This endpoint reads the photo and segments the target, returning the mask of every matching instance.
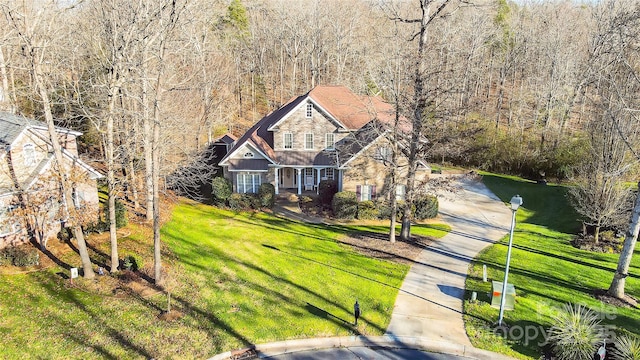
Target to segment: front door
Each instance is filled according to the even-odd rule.
[[[282,168],[277,171],[281,172],[279,174],[280,188],[289,189],[293,189],[297,188],[297,178],[296,169],[292,168]]]

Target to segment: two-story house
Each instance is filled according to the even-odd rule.
[[[317,86],[307,93],[293,99],[280,108],[261,119],[238,140],[219,164],[224,170],[225,176],[232,181],[234,191],[240,193],[255,193],[263,182],[274,184],[277,194],[284,189],[301,194],[305,192],[317,192],[319,182],[324,179],[336,180],[339,191],[348,190],[357,192],[360,201],[394,193],[402,199],[405,187],[401,184],[394,189],[389,188],[388,174],[389,170],[388,156],[392,146],[390,132],[393,126],[408,139],[410,130],[405,119],[400,126],[394,126],[395,112],[393,107],[378,97],[360,96],[341,86]],[[417,175],[418,182],[426,180],[431,169],[423,162],[419,163]],[[406,176],[407,168],[396,163],[399,178]]]
[[[38,242],[56,235],[65,217],[64,204],[58,180],[52,167],[55,162],[46,124],[35,120],[12,114],[0,112],[0,248],[30,241],[29,232],[25,227],[25,217],[30,216],[31,226],[39,229],[31,229],[31,236],[41,237]],[[76,206],[97,210],[98,196],[96,182],[102,175],[78,157],[76,138],[80,132],[62,128],[56,128],[65,161],[64,167],[66,172],[74,177],[73,201]]]

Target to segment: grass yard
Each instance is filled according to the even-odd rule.
[[[583,304],[600,313],[604,331],[627,332],[640,336],[640,310],[628,307],[616,307],[605,304],[593,297],[594,290],[607,289],[611,281],[618,259],[618,254],[596,253],[576,249],[570,243],[572,236],[579,228],[576,215],[567,202],[565,187],[552,185],[544,186],[512,177],[484,174],[484,183],[498,196],[507,203],[514,194],[520,194],[525,202],[517,213],[509,278],[509,282],[515,285],[517,293],[515,311],[505,311],[505,322],[512,327],[506,337],[495,335],[492,329],[498,318],[498,310],[490,307],[491,280],[503,281],[508,235],[500,243],[486,248],[470,266],[470,274],[466,283],[466,290],[478,292],[478,302],[474,303],[466,300],[464,305],[466,330],[473,344],[478,347],[507,354],[522,359],[538,359],[545,344],[544,330],[553,325],[553,315],[566,303]],[[640,299],[640,254],[636,251],[626,286],[627,294]],[[487,264],[489,282],[482,282],[482,264]]]
[[[365,257],[336,240],[354,231],[386,232],[386,227],[373,225],[360,229],[355,226],[308,225],[281,219],[265,213],[236,213],[181,200],[173,210],[171,218],[162,228],[164,261],[167,265],[172,308],[181,314],[181,318],[169,322],[158,317],[167,306],[167,296],[159,291],[133,291],[110,276],[99,276],[94,282],[77,279],[72,286],[64,276],[70,266],[80,266],[76,252],[68,251],[46,270],[0,276],[0,333],[3,339],[0,355],[2,359],[43,358],[206,358],[217,353],[257,343],[297,338],[359,334],[380,335],[388,324],[398,290],[408,269],[407,265]],[[144,273],[152,273],[150,229],[131,223],[119,241],[120,256],[137,255]],[[107,261],[109,246],[107,242],[98,243],[89,238],[94,260],[97,264]],[[416,233],[440,237],[446,233],[446,227],[421,225],[413,228]],[[357,328],[352,325],[353,304],[357,298],[363,313]]]

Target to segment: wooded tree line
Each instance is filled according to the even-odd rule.
[[[241,0],[104,0],[16,2],[0,0],[0,71],[3,107],[83,131],[84,149],[102,164],[107,176],[111,208],[116,197],[125,197],[155,225],[157,252],[156,278],[160,279],[158,202],[164,178],[192,159],[211,140],[227,131],[238,135],[269,112],[318,84],[343,84],[358,93],[380,95],[396,106],[399,114],[411,119],[419,118],[423,135],[430,140],[429,146],[415,150],[437,162],[471,166],[537,178],[544,175],[573,181],[605,190],[610,178],[629,179],[636,174],[638,147],[637,141],[639,5],[632,0],[599,2],[478,0],[474,1],[435,0],[429,1]],[[595,202],[603,206],[585,210],[595,223],[616,213],[603,207],[611,199],[601,195]],[[205,168],[179,176],[180,184],[210,179],[210,169]],[[112,230],[112,263],[117,264],[117,240]],[[606,193],[623,192],[611,185]]]

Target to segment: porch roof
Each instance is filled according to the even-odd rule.
[[[280,166],[322,166],[333,167],[337,166],[336,155],[336,151],[324,151],[320,152],[304,151],[276,151],[276,159]]]
[[[265,159],[229,159],[228,162],[229,167],[228,168],[229,171],[267,171],[268,167],[269,161]]]

